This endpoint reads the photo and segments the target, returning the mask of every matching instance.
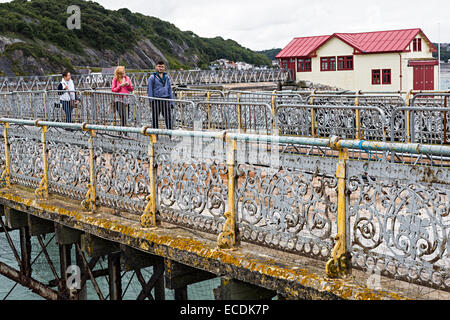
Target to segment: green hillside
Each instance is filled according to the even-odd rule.
[[[282,49],[280,48],[276,48],[267,50],[259,51],[256,52],[264,55],[272,61],[273,59],[274,61],[276,56]]]
[[[0,62],[2,57],[4,64],[10,64],[15,73],[27,73],[20,66],[20,61],[16,61],[17,56],[31,57],[45,63],[51,73],[61,68],[96,61],[101,64],[113,63],[117,60],[134,68],[152,68],[150,61],[155,62],[160,57],[169,63],[171,68],[207,68],[209,62],[222,58],[234,61],[243,61],[256,65],[271,65],[270,58],[243,47],[233,40],[226,40],[220,37],[212,38],[202,38],[189,31],[181,31],[174,24],[152,17],[130,12],[127,8],[115,11],[106,9],[96,2],[79,0],[15,0],[8,3],[0,3],[0,34],[7,39],[14,39],[15,43],[6,42],[3,47],[0,41]],[[68,15],[67,8],[71,5],[78,5],[81,10],[81,30],[69,30],[66,25]],[[138,62],[133,61],[133,56],[139,56]],[[103,59],[98,52],[107,53]],[[90,49],[97,50],[94,55]],[[19,49],[22,54],[15,54]],[[95,67],[103,67],[99,65],[91,65]]]

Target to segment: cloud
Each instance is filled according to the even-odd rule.
[[[438,22],[441,22],[441,42],[450,42],[450,20],[447,15],[450,10],[450,1],[444,0],[379,0],[375,1],[359,0],[318,0],[314,1],[296,0],[228,0],[224,1],[204,0],[192,0],[188,1],[178,0],[129,0],[125,2],[121,0],[97,0],[100,4],[109,9],[117,9],[126,7],[131,11],[153,16],[171,22],[182,30],[190,30],[203,37],[211,37],[220,36],[227,39],[232,39],[249,48],[257,50],[279,47],[284,47],[293,37],[331,34],[335,32],[359,32],[421,27],[433,42],[438,42]]]

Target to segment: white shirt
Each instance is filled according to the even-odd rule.
[[[60,96],[60,100],[63,101],[68,101],[75,100],[75,89],[74,84],[72,80],[67,81],[63,78],[61,82],[61,84],[63,85],[63,89],[64,91],[66,86],[68,87],[68,92],[66,92]]]

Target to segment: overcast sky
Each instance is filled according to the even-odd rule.
[[[362,0],[315,0],[311,1],[297,0],[173,0],[96,0],[108,9],[117,9],[125,7],[132,11],[154,16],[172,23],[184,31],[190,30],[203,37],[221,36],[227,39],[230,38],[251,49],[258,50],[285,47],[293,37],[316,35],[326,35],[338,32],[358,32],[388,30],[420,27],[432,42],[439,42],[439,22],[441,42],[450,42],[450,0],[376,0],[372,1]]]

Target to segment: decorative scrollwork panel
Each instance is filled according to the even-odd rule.
[[[72,131],[50,127],[46,135],[48,152],[49,174],[49,191],[62,195],[68,196],[75,199],[80,200],[84,199],[88,188],[90,174],[89,173],[90,168],[89,163],[88,133],[80,131]]]
[[[301,170],[288,167],[277,169],[241,164],[237,170],[238,182],[236,198],[239,215],[238,223],[242,240],[287,251],[291,251],[325,260],[330,256],[337,230],[337,195],[336,191],[337,179],[333,177],[326,177],[319,173],[305,172]]]
[[[41,140],[41,132],[40,128],[11,125],[8,131],[8,138],[10,145],[11,180],[14,183],[28,187],[37,188],[39,185],[43,171],[42,147]]]
[[[450,112],[434,111],[433,108],[427,108],[424,110],[411,112],[412,122],[411,135],[414,143],[429,144],[446,144],[450,143]]]
[[[450,173],[448,168],[437,168],[422,170],[413,166],[401,165],[394,165],[390,174],[380,174],[380,168],[372,167],[371,163],[367,164],[362,167],[350,162],[348,168],[349,172],[348,189],[351,193],[350,199],[349,218],[351,237],[351,250],[354,267],[373,272],[377,271],[386,276],[414,283],[448,291],[450,283],[448,278],[450,261],[448,256],[449,248],[450,216],[450,188],[447,181],[441,180],[449,177]],[[430,180],[424,176],[433,177],[441,177]],[[429,170],[435,170],[436,173],[428,174]]]
[[[146,205],[146,198],[150,193],[149,184],[150,186],[149,168],[148,139],[144,142],[140,142],[122,139],[121,140],[99,135],[95,140],[95,162],[97,194],[99,204],[119,210],[124,210],[128,212],[140,215],[143,213]]]
[[[354,108],[350,106],[340,105],[326,105],[320,106],[300,105],[296,106],[292,105],[282,105],[277,110],[277,127],[282,135],[292,135],[309,136],[316,135],[319,137],[326,137],[337,136],[349,139],[354,139],[358,137],[362,139],[385,141],[386,137],[385,129],[387,126],[387,122],[380,108],[368,107]]]
[[[36,91],[34,92],[14,92],[13,97],[16,111],[19,112],[14,116],[20,115],[20,118],[25,119],[46,119],[46,113],[45,92],[41,91]]]
[[[165,221],[216,234],[221,232],[225,220],[224,215],[228,209],[227,196],[228,169],[225,163],[225,152],[223,142],[219,141],[219,145],[208,139],[197,141],[189,139],[181,140],[172,139],[157,145],[156,152],[157,176],[157,194],[160,216]]]
[[[280,135],[297,136],[312,136],[311,115],[311,111],[307,108],[281,106],[281,107],[277,109],[277,127],[279,131]]]
[[[0,115],[3,117],[9,117],[14,116],[18,114],[17,110],[17,106],[14,101],[14,95],[11,93],[6,93],[2,92],[1,94],[0,92]]]
[[[200,122],[202,129],[226,130],[233,129],[239,129],[249,131],[251,130],[267,134],[271,133],[273,128],[273,113],[271,108],[268,104],[248,103],[210,102],[204,102],[200,103],[197,103],[197,110],[195,116],[195,120]]]

